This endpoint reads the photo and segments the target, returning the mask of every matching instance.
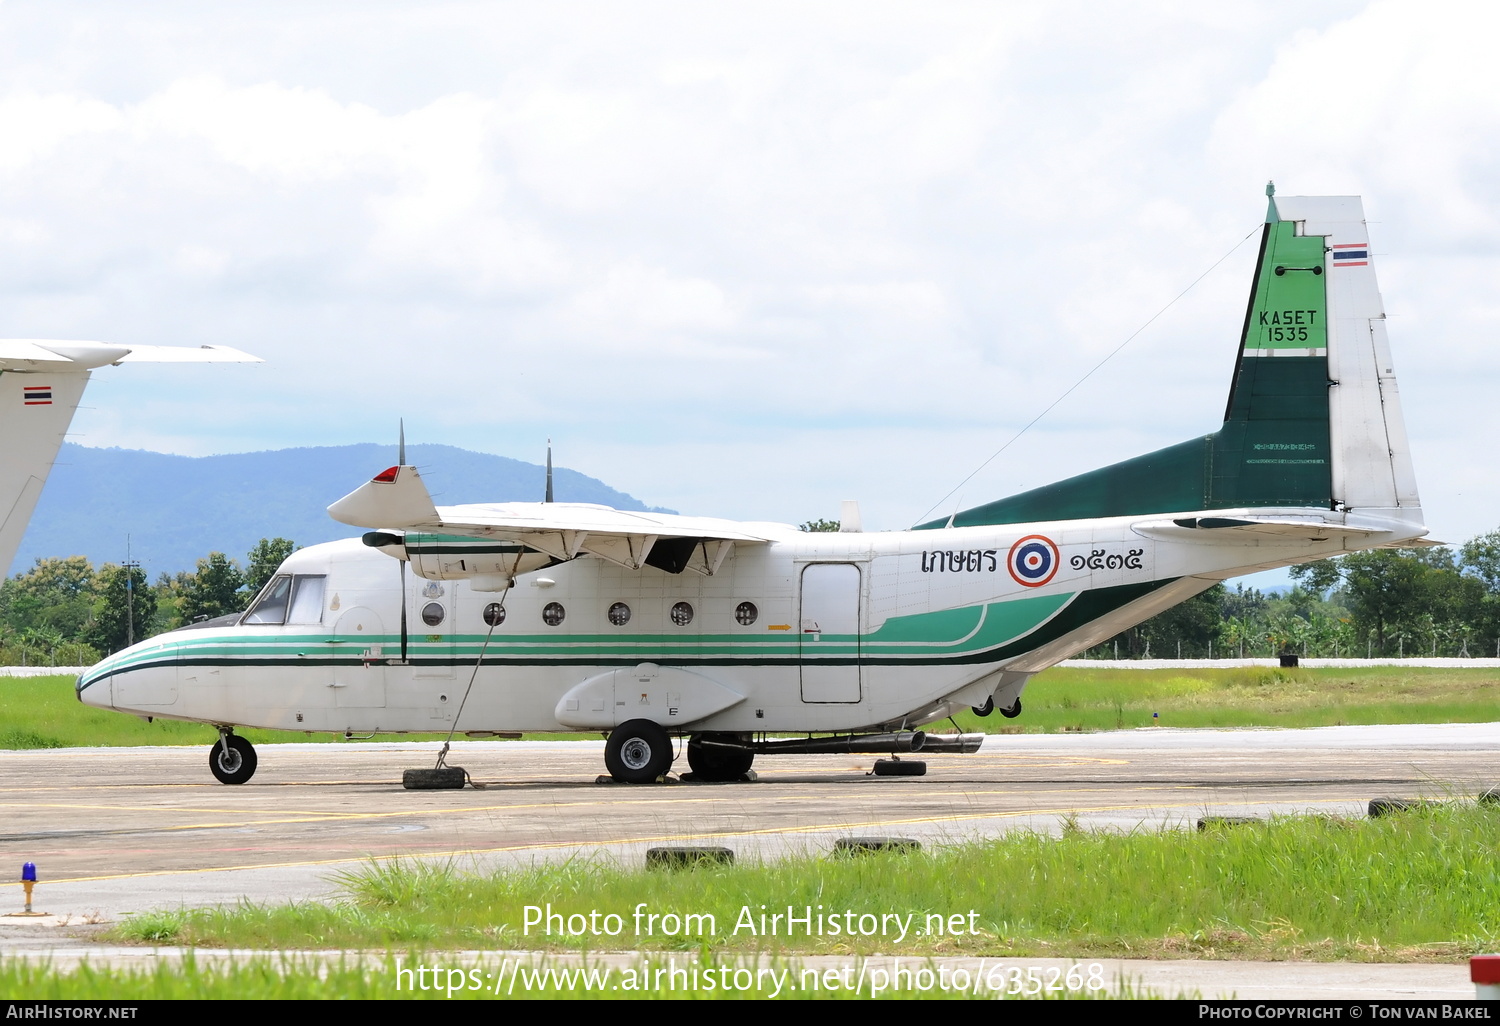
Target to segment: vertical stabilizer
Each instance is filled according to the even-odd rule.
[[[1268,186],[1269,208],[1244,323],[1224,422],[1217,432],[959,513],[951,519],[918,526],[934,528],[1224,509],[1279,508],[1384,512],[1416,525],[1422,518],[1361,203],[1358,197],[1280,197]]]
[[[0,370],[0,573],[4,573],[14,558],[90,375],[87,369],[28,373]]]
[[[1378,288],[1367,227],[1360,197],[1275,197],[1274,205],[1282,221],[1292,223],[1299,237],[1319,240],[1325,253],[1329,376],[1329,423],[1332,454],[1332,498],[1338,509],[1400,509],[1402,519],[1421,519],[1420,502],[1386,332],[1386,318]]]

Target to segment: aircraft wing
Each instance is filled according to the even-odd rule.
[[[0,339],[0,371],[23,371],[32,370],[53,372],[83,370],[127,362],[188,363],[219,362],[263,362],[259,358],[230,347],[209,345],[196,348],[147,345],[122,345],[90,341],[71,341],[36,339]]]
[[[675,573],[687,568],[706,574],[713,574],[736,544],[765,544],[772,535],[736,521],[622,510],[598,505],[574,503],[512,503],[436,507],[415,466],[398,466],[389,469],[327,508],[333,519],[355,526],[419,531],[512,541],[565,561],[586,552],[629,569],[639,569],[648,563]]]

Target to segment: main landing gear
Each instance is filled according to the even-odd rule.
[[[687,759],[695,781],[719,782],[740,780],[751,770],[755,752],[709,745],[704,745],[704,739],[713,735],[694,734],[690,736],[687,747]]]
[[[981,706],[971,706],[972,712],[981,717],[986,717],[995,711],[994,697],[990,695]],[[1001,715],[1007,718],[1016,718],[1021,714],[1022,706],[1019,696],[1011,706],[999,709]]]
[[[230,728],[220,727],[220,741],[212,747],[209,758],[210,771],[223,784],[236,785],[246,783],[256,771],[258,759],[253,746],[244,738],[234,734]]]
[[[614,780],[625,783],[650,783],[663,776],[668,770],[674,758],[673,746],[665,729],[650,720],[638,719],[624,723],[610,732],[605,753],[606,767]]]

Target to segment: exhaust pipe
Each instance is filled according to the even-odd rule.
[[[884,753],[905,754],[923,750],[927,735],[920,730],[836,737],[798,738],[770,741],[742,741],[731,738],[705,736],[700,743],[706,748],[753,752],[759,754],[847,754]]]
[[[987,735],[979,733],[971,734],[927,734],[921,748],[923,754],[937,753],[970,754],[978,751]]]

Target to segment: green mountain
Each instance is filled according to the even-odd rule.
[[[211,551],[221,551],[241,561],[260,538],[281,536],[305,545],[358,535],[358,530],[333,521],[325,512],[327,505],[394,461],[393,446],[370,444],[290,449],[192,458],[137,450],[88,448],[65,443],[9,573],[21,573],[41,557],[85,555],[97,565],[126,559],[127,538],[131,557],[141,562],[149,577],[191,569]],[[420,468],[437,504],[542,500],[546,470],[540,465],[443,445],[410,445],[407,460]],[[554,469],[555,500],[598,503],[623,509],[648,510],[640,501],[593,478],[562,468]]]

